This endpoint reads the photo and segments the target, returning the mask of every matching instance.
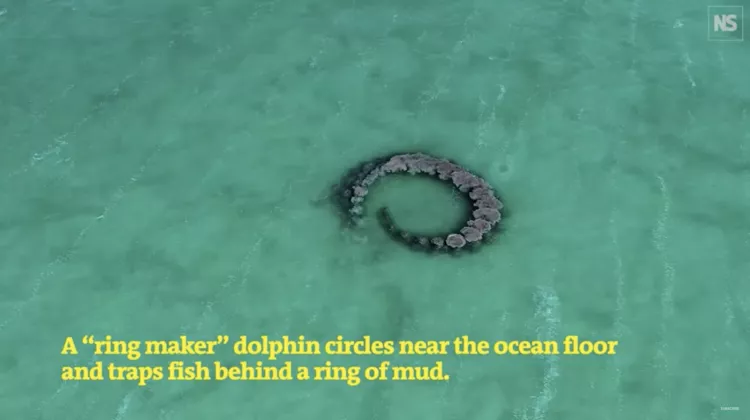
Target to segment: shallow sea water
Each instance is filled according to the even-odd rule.
[[[707,39],[707,4],[699,1],[417,1],[181,1],[5,0],[0,9],[0,418],[37,420],[254,418],[532,420],[747,419],[750,333],[750,50],[746,42],[712,42]],[[125,359],[59,355],[65,337],[89,334],[126,339],[302,334],[315,339],[370,336],[387,340],[447,339],[466,334],[477,339],[561,339],[568,335],[621,342],[614,357],[449,356],[442,359],[451,378],[448,382],[372,382],[351,388],[340,382],[156,382],[142,388],[131,382],[61,382],[60,366]],[[421,150],[458,161],[495,184],[509,211],[502,236],[478,253],[454,259],[416,254],[394,244],[370,221],[358,232],[342,232],[337,216],[321,199],[346,169],[368,158],[402,150]],[[409,223],[422,223],[413,190],[394,206]],[[435,205],[424,217],[452,217]],[[393,362],[430,364],[433,356]],[[377,359],[344,359],[340,363],[377,363]],[[430,191],[430,202],[439,202],[440,191]]]

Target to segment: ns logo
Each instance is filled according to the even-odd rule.
[[[737,24],[738,16],[735,14],[718,14],[713,16],[713,32],[733,32],[737,31],[738,27],[738,22]]]
[[[708,41],[744,41],[744,27],[743,6],[708,6]]]

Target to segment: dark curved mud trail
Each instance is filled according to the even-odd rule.
[[[409,173],[413,175],[426,175],[451,183],[469,201],[472,210],[461,228],[456,231],[449,231],[443,234],[431,235],[412,233],[399,227],[385,206],[377,211],[377,218],[380,224],[394,240],[410,246],[414,249],[433,252],[437,251],[454,252],[475,248],[488,238],[497,227],[501,219],[502,202],[498,199],[492,187],[483,179],[451,161],[421,153],[402,153],[373,159],[349,171],[342,179],[333,194],[336,204],[349,227],[360,226],[364,212],[364,201],[372,185],[379,179],[389,174],[398,173]]]

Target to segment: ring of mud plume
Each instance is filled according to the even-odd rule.
[[[424,175],[450,183],[468,200],[471,209],[461,228],[434,235],[428,235],[410,232],[398,226],[387,207],[380,208],[377,212],[377,220],[391,238],[416,250],[432,252],[457,252],[476,248],[488,239],[491,234],[498,226],[502,216],[503,205],[488,182],[457,164],[448,160],[421,153],[401,153],[373,159],[358,166],[346,173],[335,189],[333,196],[335,203],[348,227],[353,228],[361,225],[364,214],[364,202],[371,188],[376,181],[390,174],[403,173],[414,175]]]

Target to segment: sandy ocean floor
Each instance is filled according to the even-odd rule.
[[[747,418],[750,389],[750,111],[750,43],[708,41],[707,3],[699,1],[421,1],[57,0],[0,2],[0,418],[24,420],[185,420],[214,418],[356,420],[408,420],[422,418],[453,420],[694,420]],[[464,334],[484,340],[589,338],[620,341],[615,357],[443,356],[448,382],[369,382],[353,388],[341,382],[156,382],[142,388],[131,382],[61,382],[60,366],[126,360],[121,357],[59,355],[65,337],[89,334],[127,339],[303,334],[317,340],[368,335],[385,340],[447,339]],[[368,158],[402,150],[420,150],[457,160],[495,185],[510,211],[501,236],[481,252],[458,259],[416,254],[393,244],[371,219],[357,232],[343,232],[338,217],[321,199],[347,168]],[[453,218],[452,197],[394,182],[375,199],[392,204],[405,225]],[[401,363],[430,364],[436,357],[392,358]],[[343,358],[340,363],[371,363],[373,358]],[[297,359],[322,364],[324,356]]]

